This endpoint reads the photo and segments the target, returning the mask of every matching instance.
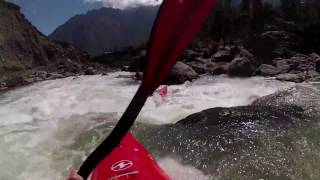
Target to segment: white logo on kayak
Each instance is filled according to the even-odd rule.
[[[133,164],[133,162],[129,160],[123,160],[119,161],[115,163],[111,166],[111,170],[114,171],[119,171],[124,170],[130,168]]]

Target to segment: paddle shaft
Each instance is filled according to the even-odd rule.
[[[134,123],[134,122],[145,103],[147,99],[149,94],[145,90],[145,88],[141,88],[144,86],[140,86],[131,102],[126,110],[113,130],[107,138],[95,149],[85,161],[80,168],[78,174],[84,178],[85,179],[87,179],[92,171],[105,157],[109,155],[116,146],[118,146],[121,141],[130,129]]]
[[[216,1],[217,0],[164,0],[161,6],[152,31],[147,53],[148,64],[145,72],[142,84],[139,88],[133,99],[126,110],[114,129],[111,133],[86,160],[80,168],[79,173],[86,180],[92,171],[103,159],[109,155],[112,151],[121,141],[123,137],[127,134],[145,103],[149,95],[163,82],[183,51],[200,29],[202,24],[209,15]]]

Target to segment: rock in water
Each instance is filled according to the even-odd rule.
[[[286,74],[281,74],[276,76],[276,79],[282,81],[287,81],[299,83],[304,81],[305,79],[304,75],[302,74],[284,73]]]
[[[213,56],[215,62],[228,62],[232,61],[233,57],[234,57],[231,52],[230,50],[222,50],[220,51],[219,51],[215,54]]]
[[[199,127],[224,126],[241,126],[245,123],[254,122],[263,123],[261,124],[268,123],[272,126],[272,124],[289,124],[288,122],[292,121],[292,118],[295,117],[300,118],[302,115],[303,109],[297,106],[292,106],[287,104],[286,106],[262,106],[264,105],[258,106],[248,106],[228,108],[214,108],[210,109],[191,115],[184,119],[179,122],[175,125],[180,126],[194,128]]]
[[[252,62],[252,61],[245,57],[237,57],[230,63],[229,68],[229,72],[227,73],[231,76],[235,76],[244,77],[252,76],[254,73],[256,69]]]
[[[283,91],[278,92],[274,94],[257,99],[253,104],[254,105],[259,105],[257,106],[266,105],[271,106],[282,107],[288,105],[294,105],[303,108],[305,112],[312,113],[320,113],[320,93],[319,89],[315,88],[315,87],[298,85]]]
[[[263,76],[272,76],[276,75],[280,73],[280,70],[273,66],[268,64],[262,64],[259,68],[260,74]]]
[[[198,74],[189,66],[179,61],[178,61],[176,65],[174,66],[172,70],[168,76],[166,81],[167,81],[168,84],[179,84],[184,83],[184,82],[189,80],[190,81],[194,79],[198,78]]]

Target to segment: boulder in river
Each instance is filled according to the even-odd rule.
[[[170,84],[179,84],[184,83],[184,82],[189,80],[190,81],[194,79],[198,78],[198,74],[189,66],[179,61],[178,61],[169,74],[166,80],[167,83]]]
[[[194,128],[199,127],[224,126],[240,126],[246,123],[252,122],[265,123],[269,123],[274,122],[273,123],[281,125],[283,122],[287,123],[292,121],[292,117],[301,117],[303,109],[297,106],[289,106],[288,104],[285,106],[262,106],[264,105],[258,106],[248,106],[228,108],[214,108],[210,109],[191,115],[184,119],[179,122],[175,125],[180,126]]]
[[[274,60],[273,61],[277,69],[282,73],[287,73],[291,68],[291,66],[286,59],[278,58],[277,58]]]
[[[267,64],[263,64],[259,67],[259,71],[262,76],[272,76],[276,75],[280,73],[280,70],[278,69],[272,65]]]
[[[228,74],[231,76],[235,76],[244,77],[252,76],[254,73],[256,69],[255,65],[252,62],[252,61],[245,57],[235,57],[237,58],[233,59],[229,66]]]
[[[228,50],[224,49],[226,50],[221,50],[214,54],[213,57],[215,62],[228,62],[232,61],[232,60],[234,57],[231,52],[231,50]]]
[[[185,63],[188,65],[193,69],[194,69],[195,72],[199,74],[205,74],[209,72],[208,68],[206,63],[194,61],[190,62]]]
[[[280,74],[276,76],[276,79],[282,81],[287,81],[299,83],[304,81],[305,79],[305,78],[304,74],[286,73],[284,74]]]
[[[315,86],[297,85],[286,90],[275,93],[264,97],[260,98],[253,102],[253,105],[261,106],[262,105],[281,107],[288,105],[294,105],[303,108],[305,112],[312,113],[316,113],[320,114],[320,87],[316,88]]]

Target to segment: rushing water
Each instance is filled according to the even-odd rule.
[[[137,83],[129,78],[130,74],[121,72],[111,74],[107,76],[83,76],[43,82],[26,87],[8,91],[0,94],[0,180],[21,180],[25,179],[40,180],[53,180],[62,179],[71,167],[78,167],[86,155],[107,135],[126,108],[138,87]],[[169,96],[165,99],[160,99],[156,96],[150,98],[139,116],[137,126],[150,125],[158,125],[174,123],[190,114],[212,107],[229,107],[249,104],[256,98],[270,94],[292,85],[291,83],[285,83],[258,77],[246,79],[232,79],[224,77],[202,77],[194,82],[169,87]],[[169,175],[178,180],[193,179],[203,180],[212,178],[190,164],[182,164],[179,160],[171,157],[157,157],[161,165]],[[149,142],[145,139],[139,136],[143,142]],[[140,130],[139,134],[143,134],[143,130]]]

